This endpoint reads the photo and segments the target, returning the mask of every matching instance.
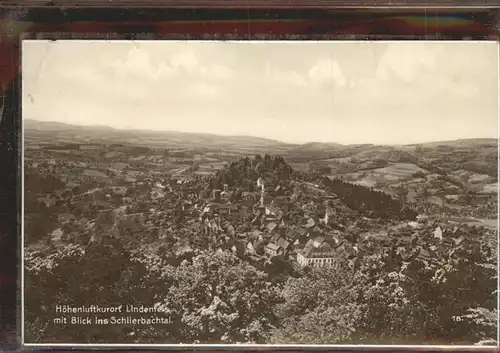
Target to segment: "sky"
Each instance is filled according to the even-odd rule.
[[[81,125],[105,125],[120,129],[137,129],[211,133],[222,135],[248,135],[295,143],[317,142],[395,144],[406,144],[467,138],[498,138],[499,101],[498,44],[494,42],[283,42],[163,41],[90,41],[76,40],[56,41],[31,40],[23,42],[22,52],[23,118]]]

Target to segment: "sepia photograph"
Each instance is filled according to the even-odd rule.
[[[499,93],[499,44],[492,41],[179,41],[23,40],[22,45],[23,200],[22,219],[22,338],[24,345],[251,345],[274,346],[395,345],[498,346],[498,185]]]

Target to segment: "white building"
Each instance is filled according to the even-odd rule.
[[[434,232],[434,237],[440,240],[444,239],[443,238],[443,232],[441,228],[441,227],[437,226]]]
[[[323,237],[317,237],[313,240],[314,239],[309,240],[303,250],[297,252],[297,261],[301,267],[309,266],[316,267],[333,267],[335,263],[336,253],[335,249],[327,243],[325,242]]]

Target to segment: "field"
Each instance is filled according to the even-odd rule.
[[[362,185],[372,187],[379,185],[385,185],[413,179],[415,174],[419,172],[425,175],[427,171],[413,164],[403,163],[394,163],[386,167],[371,170],[359,171],[361,172],[342,174],[342,176],[347,180],[351,180]]]

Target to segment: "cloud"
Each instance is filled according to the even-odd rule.
[[[276,82],[287,86],[304,87],[308,84],[307,78],[303,75],[300,74],[294,71],[286,72],[283,71],[276,74]]]
[[[265,83],[267,85],[276,85],[281,86],[285,88],[294,87],[302,87],[306,86],[309,82],[306,76],[295,71],[286,71],[279,68],[273,68],[267,63],[265,70],[264,76],[257,76],[253,73],[249,73],[247,76],[247,80],[253,80],[258,79],[261,83]]]
[[[346,80],[339,65],[336,61],[329,59],[321,59],[312,66],[308,73],[309,78],[315,83],[320,84],[334,84],[342,87],[346,85]]]
[[[182,51],[178,53],[171,56],[168,60],[171,66],[175,69],[180,69],[192,73],[196,72],[200,68],[200,64],[197,58],[193,51]]]
[[[145,78],[149,80],[153,79],[154,80],[160,77],[171,76],[175,73],[174,69],[163,63],[156,65],[152,63],[146,50],[141,50],[140,47],[133,47],[123,59],[119,59],[112,61],[107,69],[111,70],[111,73],[117,76],[125,77],[130,76]]]
[[[389,43],[377,62],[376,68],[371,76],[357,77],[352,88],[356,95],[364,97],[363,104],[386,106],[403,106],[410,107],[435,106],[437,101],[442,101],[441,105],[447,105],[452,99],[457,105],[456,99],[478,99],[481,95],[479,83],[487,81],[479,75],[483,74],[480,68],[488,66],[487,60],[492,56],[475,54],[465,55],[463,47],[430,43],[398,43]],[[345,97],[352,104],[356,100]]]
[[[198,97],[199,98],[207,98],[211,99],[216,98],[222,96],[222,90],[219,88],[213,85],[208,84],[203,82],[195,82],[197,83],[190,84],[188,87],[188,92]]]
[[[430,72],[435,68],[437,56],[441,54],[438,48],[428,44],[414,43],[391,43],[379,60],[375,76],[380,80],[398,79],[406,82],[410,82],[421,76],[422,73]]]
[[[200,62],[194,51],[184,50],[165,57],[154,58],[158,60],[152,60],[147,51],[138,47],[134,47],[129,52],[125,58],[116,60],[111,63],[109,68],[118,76],[128,76],[141,77],[147,80],[152,80],[157,81],[166,78],[178,77],[187,78],[186,74],[192,77],[213,80],[225,80],[233,77],[233,71],[229,68],[223,65],[218,64],[214,65],[205,65]]]
[[[151,92],[147,84],[136,84],[136,80],[131,80],[130,76],[124,76],[121,71],[110,79],[105,76],[109,70],[103,70],[96,67],[86,66],[84,63],[77,66],[62,66],[55,72],[51,75],[53,80],[59,83],[54,87],[45,85],[51,89],[46,93],[51,95],[52,91],[59,91],[64,87],[68,87],[68,91],[72,94],[93,97],[96,99],[114,99],[139,100],[143,101],[149,99]],[[136,67],[134,71],[127,71],[128,74],[140,75],[140,67]],[[142,73],[140,77],[146,77]]]
[[[215,65],[213,66],[208,66],[200,67],[199,72],[200,73],[202,77],[210,79],[217,79],[226,80],[232,78],[233,78],[235,73],[229,68],[225,66],[221,65]]]
[[[287,45],[289,52],[260,50],[253,44],[227,46],[163,43],[145,44],[84,45],[73,42],[52,47],[46,56],[24,54],[29,62],[23,61],[23,86],[37,104],[31,104],[25,97],[23,115],[79,123],[101,123],[119,127],[157,128],[262,135],[291,141],[322,140],[345,142],[396,141],[433,139],[435,130],[439,132],[439,138],[452,137],[464,130],[464,136],[472,134],[474,128],[493,131],[496,126],[498,94],[496,48],[474,47],[460,44],[404,43],[365,44],[367,49],[361,50],[351,44],[339,47],[330,58],[331,44],[316,52],[312,46]]]

